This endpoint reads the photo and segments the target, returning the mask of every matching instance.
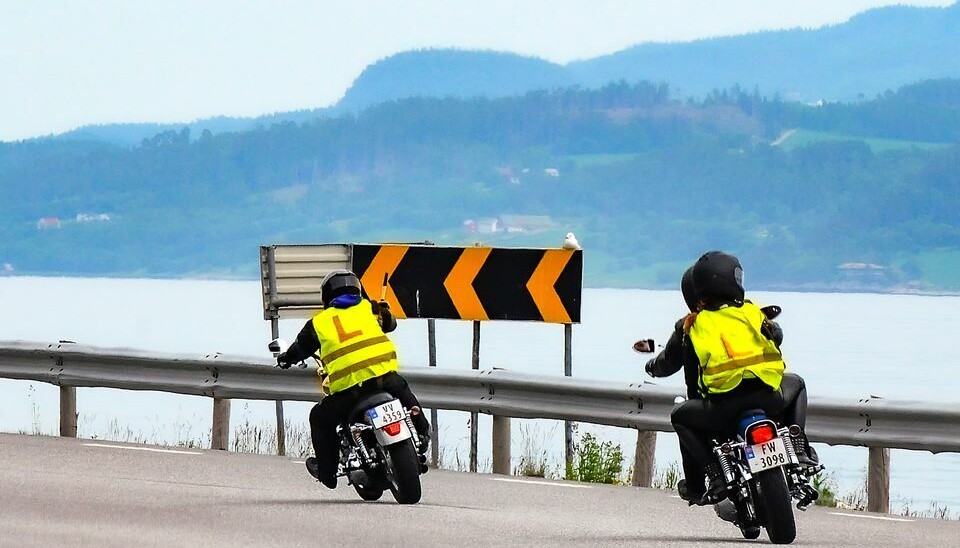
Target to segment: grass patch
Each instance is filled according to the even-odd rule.
[[[658,489],[670,491],[675,490],[678,482],[682,477],[682,473],[679,465],[677,461],[672,461],[666,468],[660,469],[656,469],[652,483],[652,487]]]
[[[514,475],[531,477],[548,478],[553,477],[546,448],[549,438],[556,429],[556,425],[550,432],[545,432],[526,424],[520,424],[520,431],[523,442],[523,446],[518,465],[514,470]]]
[[[797,129],[792,135],[779,145],[783,150],[792,151],[821,141],[857,141],[865,143],[875,153],[889,151],[915,148],[925,150],[945,149],[954,145],[950,143],[940,143],[879,138],[858,136],[804,129]]]

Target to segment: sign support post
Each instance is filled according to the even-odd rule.
[[[570,421],[565,421],[565,462],[567,472],[572,470],[575,457],[575,451],[573,435],[573,423]],[[568,377],[572,376],[572,324],[564,324],[564,375]]]
[[[275,402],[276,408],[276,418],[277,454],[280,456],[286,456],[285,445],[285,423],[283,405],[282,399]],[[269,280],[271,281],[269,289],[269,296],[272,303],[277,299],[276,276],[276,258],[274,246],[261,250],[261,256],[265,251]],[[279,312],[273,309],[270,319],[271,325],[271,334],[272,340],[279,338]]]

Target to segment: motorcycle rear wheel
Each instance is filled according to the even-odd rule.
[[[386,447],[384,452],[390,489],[396,501],[401,504],[414,504],[420,501],[421,497],[420,468],[419,459],[411,438],[403,442]]]
[[[788,544],[795,540],[796,534],[796,525],[791,500],[784,473],[782,468],[775,468],[756,473],[757,488],[760,502],[759,506],[763,508],[763,520],[769,540],[774,544]]]

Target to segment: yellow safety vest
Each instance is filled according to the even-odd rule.
[[[331,394],[344,390],[367,380],[381,376],[389,372],[398,370],[396,348],[393,343],[384,333],[369,301],[365,299],[358,304],[344,309],[332,307],[324,309],[311,320],[321,346],[320,352]]]
[[[725,306],[715,311],[704,310],[698,313],[688,333],[700,362],[700,392],[705,395],[729,392],[738,386],[744,378],[757,378],[774,389],[779,389],[785,366],[780,352],[775,343],[761,334],[761,326],[765,316],[758,306],[746,301],[741,307]]]

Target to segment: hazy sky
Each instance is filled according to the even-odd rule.
[[[184,122],[216,115],[251,116],[280,111],[327,106],[337,100],[367,65],[395,52],[425,47],[453,47],[507,51],[536,56],[560,63],[610,53],[641,42],[678,41],[768,29],[818,26],[845,21],[852,15],[872,7],[895,4],[946,6],[956,0],[468,0],[343,0],[338,2],[295,0],[111,0],[0,0],[0,140],[12,140],[65,131],[85,124],[123,122]]]

